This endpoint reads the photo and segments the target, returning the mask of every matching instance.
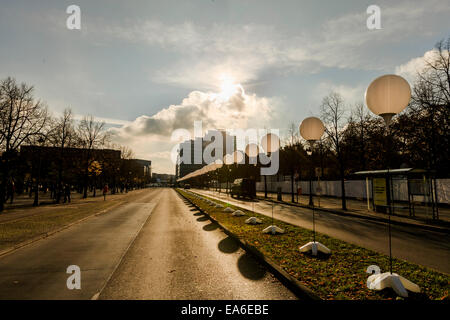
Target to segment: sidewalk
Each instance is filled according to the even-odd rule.
[[[39,206],[33,206],[34,198],[34,192],[31,198],[28,194],[23,194],[15,197],[13,203],[6,202],[4,211],[0,213],[0,224],[35,215],[45,213],[52,210],[60,208],[61,209],[66,208],[77,209],[81,206],[86,206],[93,203],[103,201],[103,196],[101,192],[97,190],[96,197],[93,197],[91,192],[89,193],[87,198],[83,199],[82,194],[75,192],[71,192],[71,202],[63,203],[63,196],[59,204],[55,203],[53,199],[50,198],[50,192],[45,193],[41,192],[39,194]],[[117,193],[113,195],[108,192],[107,201],[115,201],[120,200],[128,193]]]
[[[432,220],[432,211],[430,207],[415,205],[415,216],[409,216],[408,203],[395,203],[394,212],[391,216],[392,220],[400,221],[406,223],[429,225],[450,228],[450,208],[439,207],[439,220]],[[332,197],[323,197],[313,196],[314,205],[318,208],[342,214],[356,214],[360,216],[364,216],[377,219],[388,219],[388,214],[368,210],[366,200],[347,199],[346,203],[347,207],[347,211],[341,210],[341,199]],[[282,201],[291,205],[298,205],[304,207],[309,207],[309,195],[294,196],[294,203],[291,202],[292,198],[291,194],[282,194]],[[276,201],[276,193],[268,193],[268,199]],[[257,192],[258,198],[264,199],[264,192]]]
[[[416,205],[415,216],[413,217],[409,216],[408,204],[403,203],[395,203],[394,214],[391,215],[391,222],[396,224],[416,226],[435,231],[440,231],[450,233],[450,208],[439,207],[439,220],[432,220],[431,212],[431,208]],[[381,221],[388,222],[388,214],[373,211],[367,209],[367,201],[352,199],[347,199],[347,210],[341,210],[341,198],[323,197],[313,196],[315,208],[319,210],[336,214]],[[261,200],[272,201],[276,203],[281,203],[287,205],[309,208],[309,195],[304,195],[298,196],[294,195],[295,202],[291,202],[292,198],[291,194],[282,194],[282,201],[277,201],[277,194],[268,192],[267,200],[264,197],[264,192],[257,192],[257,198]],[[221,193],[226,193],[226,189],[222,189]],[[215,193],[218,192],[214,190],[209,190]]]
[[[70,203],[66,203],[42,205],[36,207],[28,206],[6,210],[0,214],[0,256],[7,254],[19,248],[39,240],[69,227],[93,216],[102,214],[120,205],[134,201],[142,196],[149,189],[140,189],[121,194],[108,195],[106,201],[103,200],[103,196],[91,197],[85,199],[79,198],[75,199]]]
[[[416,263],[450,275],[450,229],[410,222],[402,223],[393,216],[392,223],[392,255],[397,258]],[[389,255],[387,223],[379,218],[375,219],[365,216],[358,217],[355,213],[337,214],[325,209],[315,210],[315,229],[319,233],[381,253]],[[269,201],[232,198],[225,193],[218,194],[218,192],[198,189],[192,189],[193,192],[228,203],[235,206],[264,215],[270,219],[273,213],[274,219],[306,229],[313,230],[312,209],[281,202]]]

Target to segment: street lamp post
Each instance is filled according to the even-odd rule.
[[[310,165],[309,190],[309,206],[314,207],[313,197],[312,190],[313,171],[312,152],[312,143],[311,145],[306,151],[310,161]]]
[[[249,143],[246,147],[245,152],[249,159],[250,178],[252,178],[251,180],[255,181],[255,197],[256,195],[256,177],[255,170],[257,166],[259,153],[259,147],[258,145],[253,143]],[[253,163],[253,167],[251,166]]]
[[[403,78],[397,75],[388,74],[378,77],[369,85],[365,93],[365,99],[367,107],[375,114],[383,118],[386,130],[386,140],[389,144],[391,137],[389,126],[393,117],[405,109],[409,103],[411,96],[411,89],[408,82]],[[369,277],[367,281],[369,289],[381,290],[387,287],[393,288],[396,293],[404,297],[408,296],[406,289],[415,292],[420,292],[419,286],[400,276],[392,272],[392,257],[391,234],[391,215],[392,211],[391,204],[391,198],[389,194],[387,197],[388,213],[389,255],[390,261],[389,272],[376,274]],[[390,150],[386,150],[387,176],[387,185],[389,190],[391,190],[389,169],[390,167]]]
[[[229,195],[229,189],[230,171],[230,165],[234,164],[233,163],[233,155],[231,154],[226,154],[223,158],[223,162],[225,166],[226,178],[226,193],[228,197]]]
[[[308,141],[309,145],[308,156],[311,158],[315,142],[320,139],[324,133],[325,129],[324,125],[320,119],[316,117],[308,117],[301,122],[300,129],[300,134],[304,139]],[[301,252],[307,252],[311,251],[312,255],[316,256],[319,251],[329,255],[332,251],[322,244],[316,241],[315,230],[315,215],[314,204],[311,197],[312,195],[312,170],[311,168],[310,187],[310,204],[312,209],[313,231],[313,241],[306,244],[299,248]]]
[[[42,146],[45,140],[44,139],[41,135],[38,140],[39,145],[38,160],[38,172],[36,180],[36,186],[35,195],[34,199],[33,206],[38,206],[39,204],[39,188],[40,180],[41,162],[41,152]]]
[[[269,156],[274,152],[278,152],[280,144],[279,137],[273,133],[269,133],[261,139],[261,143],[263,147],[264,152]],[[272,221],[271,225],[264,229],[262,233],[272,233],[270,234],[284,233],[284,230],[275,225],[274,224],[274,216],[273,218],[274,210],[274,203],[272,200]],[[265,198],[267,194],[266,181],[266,180],[265,181]],[[264,178],[266,179],[266,175],[264,175]]]

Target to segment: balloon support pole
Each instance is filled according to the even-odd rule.
[[[384,273],[380,273],[369,276],[367,280],[367,288],[374,290],[382,290],[389,287],[393,289],[399,296],[407,298],[408,294],[407,290],[418,293],[420,292],[420,287],[416,284],[399,275],[395,273],[386,272]]]
[[[311,250],[312,255],[316,256],[319,251],[326,254],[330,254],[331,252],[331,250],[324,245],[319,242],[313,241],[312,241],[308,243],[299,248],[300,252],[310,252]]]

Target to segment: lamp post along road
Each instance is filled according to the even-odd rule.
[[[387,173],[386,184],[388,191],[386,189],[388,213],[388,232],[390,261],[389,272],[376,274],[369,277],[367,281],[368,289],[381,290],[387,287],[391,287],[397,294],[403,297],[408,297],[407,289],[414,292],[420,292],[419,286],[393,272],[392,263],[391,226],[391,215],[392,211],[391,202],[391,182],[389,171],[390,167],[391,137],[389,126],[393,117],[405,109],[409,103],[411,96],[411,89],[408,82],[403,78],[397,75],[384,75],[375,79],[368,87],[365,93],[365,102],[370,111],[383,118],[385,123],[387,147],[386,153]]]
[[[314,142],[308,142],[310,143],[310,147],[311,148],[307,149],[307,155],[309,156],[310,164],[310,170],[309,187],[309,206],[315,207],[314,206],[312,189],[313,171],[312,153],[312,149]]]
[[[41,155],[42,148],[45,141],[43,137],[41,135],[38,140],[39,145],[38,158],[38,171],[36,179],[36,184],[35,195],[34,199],[33,206],[38,206],[39,204],[39,188],[40,180],[41,162],[42,162]]]
[[[263,149],[266,154],[270,157],[272,153],[277,152],[278,152],[280,144],[279,137],[276,135],[272,133],[267,133],[261,140],[261,144]],[[264,229],[262,232],[265,233],[275,234],[280,233],[284,233],[284,230],[275,225],[274,224],[274,216],[273,218],[274,210],[274,203],[272,200],[272,220],[271,225]],[[265,183],[265,196],[267,196],[266,175],[264,175]]]
[[[307,152],[310,157],[312,156],[313,148],[316,141],[321,139],[322,135],[324,134],[325,128],[322,122],[319,118],[315,117],[310,117],[303,120],[300,126],[300,134],[304,139],[308,141],[310,149]],[[307,252],[311,251],[312,255],[316,256],[319,251],[326,254],[330,254],[332,251],[322,244],[316,241],[315,230],[315,216],[314,203],[310,200],[312,210],[313,230],[313,242],[310,242],[304,245],[299,248],[301,252]],[[312,175],[310,178],[310,198],[312,194]],[[311,176],[312,174],[312,168],[311,170]]]

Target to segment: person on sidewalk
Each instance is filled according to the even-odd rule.
[[[70,184],[66,184],[64,188],[64,203],[66,203],[66,201],[71,202],[71,189],[69,185]]]
[[[5,201],[9,199],[8,198],[10,199],[10,204],[14,203],[13,202],[15,191],[15,185],[13,180],[11,178],[11,180],[8,186],[7,197]]]
[[[106,199],[106,195],[108,191],[108,186],[106,183],[104,187],[103,186],[103,190],[104,202]]]

